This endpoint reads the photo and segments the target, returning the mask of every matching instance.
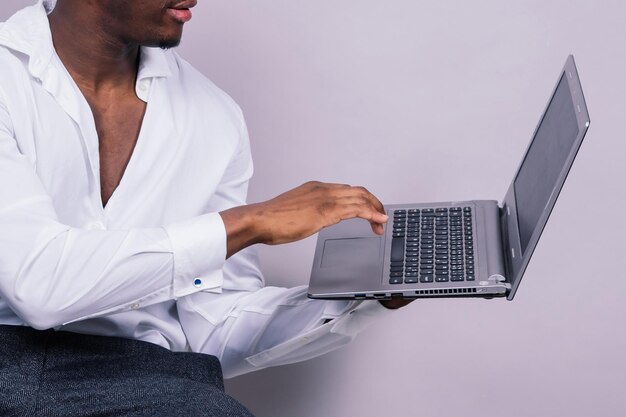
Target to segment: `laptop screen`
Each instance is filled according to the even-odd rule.
[[[543,227],[539,223],[540,218],[545,209],[556,186],[560,175],[565,165],[579,133],[579,128],[575,110],[567,79],[564,72],[561,78],[542,120],[539,125],[524,160],[514,181],[514,185],[522,254],[524,255],[534,231],[538,227]]]

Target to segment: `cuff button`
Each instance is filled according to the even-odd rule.
[[[201,287],[202,283],[202,280],[200,278],[196,278],[193,283],[194,286],[197,287]]]

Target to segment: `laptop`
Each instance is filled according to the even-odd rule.
[[[318,237],[308,292],[309,298],[332,299],[375,299],[441,297],[505,297],[513,299],[532,255],[589,126],[590,121],[573,56],[569,55],[520,165],[502,202],[487,200],[389,205],[385,209],[390,218],[383,236],[374,235],[367,220],[351,219],[321,230]]]

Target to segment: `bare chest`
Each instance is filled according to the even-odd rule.
[[[135,97],[130,97],[126,99],[113,101],[108,103],[98,102],[88,99],[94,118],[99,140],[99,153],[101,196],[104,207],[120,183],[130,160],[137,142],[141,128],[147,104]]]

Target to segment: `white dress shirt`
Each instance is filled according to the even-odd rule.
[[[151,342],[176,351],[194,351],[216,355],[222,362],[225,376],[230,377],[261,368],[308,359],[346,344],[376,316],[387,310],[377,302],[353,302],[308,300],[305,287],[290,288],[265,287],[253,247],[244,250],[226,260],[226,235],[219,211],[245,203],[252,165],[246,127],[239,107],[225,94],[174,52],[142,47],[135,94],[148,104],[138,140],[122,180],[104,208],[101,201],[98,137],[90,107],[55,52],[45,9],[40,1],[0,25],[0,324],[26,325],[41,329],[52,328],[75,332],[123,337]]]

